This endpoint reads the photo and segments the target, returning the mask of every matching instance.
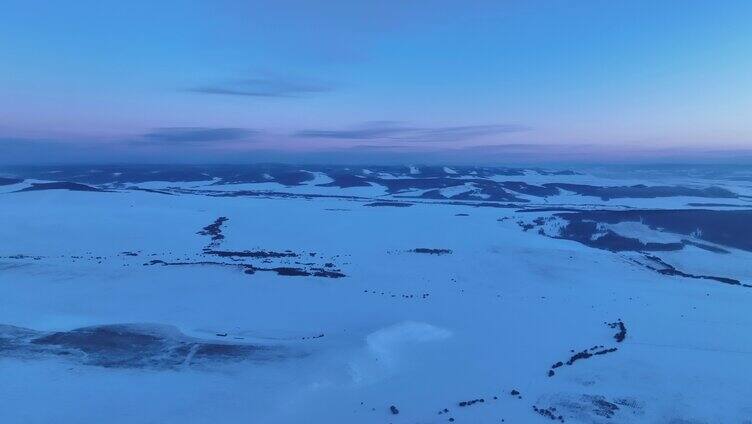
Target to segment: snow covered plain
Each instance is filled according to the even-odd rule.
[[[668,184],[652,181],[607,179],[580,173],[457,167],[321,167],[259,166],[235,168],[13,169],[0,182],[0,422],[5,423],[510,423],[561,422],[586,423],[752,423],[752,313],[751,224],[750,183],[745,179],[676,177]]]

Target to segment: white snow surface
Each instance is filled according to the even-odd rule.
[[[656,273],[629,260],[631,254],[618,254],[522,230],[516,221],[528,217],[512,208],[484,208],[421,201],[408,208],[366,207],[360,201],[343,198],[214,197],[196,194],[164,195],[140,191],[76,192],[60,190],[14,193],[31,182],[1,187],[0,324],[46,331],[66,331],[87,326],[132,323],[168,325],[191,337],[286,348],[291,353],[274,360],[218,363],[209,367],[166,370],[100,367],[66,359],[3,356],[0,338],[0,423],[446,423],[450,417],[457,423],[550,423],[532,408],[553,408],[569,423],[740,423],[752,420],[752,313],[752,289]],[[335,262],[346,278],[294,277],[206,265],[144,266],[149,260],[191,260],[200,255],[210,238],[196,233],[223,216],[221,249],[315,252],[314,260]],[[749,252],[713,253],[690,247],[661,257],[686,272],[716,274],[751,280]],[[331,180],[316,173],[313,183],[285,188],[276,183],[248,184],[253,189],[306,193],[383,196],[381,187],[332,188],[315,186]],[[672,241],[674,236],[657,233],[638,222],[609,225],[614,232],[649,241]],[[177,187],[222,191],[242,189],[247,185],[212,185],[210,181],[186,183],[152,182],[138,185],[150,189]],[[546,376],[551,365],[595,345],[619,350],[559,367],[553,377]],[[594,203],[664,207],[687,202],[688,198],[590,200]],[[618,407],[611,419],[599,413],[592,401],[600,396]],[[629,332],[620,344],[607,324],[621,319]],[[451,254],[437,255],[410,252],[418,247],[451,249]],[[459,402],[479,398],[485,401],[461,408]],[[13,260],[14,254],[40,257]],[[561,195],[566,204],[577,196]]]

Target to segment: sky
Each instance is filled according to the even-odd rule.
[[[0,17],[0,163],[137,162],[229,162],[278,161],[323,162],[423,162],[490,163],[545,162],[735,161],[752,159],[752,2],[744,0],[696,1],[589,0],[569,1],[421,1],[399,0],[363,1],[264,1],[83,0],[69,1],[4,0]]]

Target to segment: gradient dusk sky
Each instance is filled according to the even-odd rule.
[[[443,160],[453,162],[649,161],[735,160],[752,157],[752,1],[555,1],[289,1],[106,1],[60,1],[4,0],[0,14],[0,163],[59,162],[228,162],[261,160],[356,161]]]

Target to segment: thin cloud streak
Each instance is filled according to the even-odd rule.
[[[381,139],[395,141],[422,142],[436,142],[459,141],[491,135],[522,132],[532,130],[528,126],[513,124],[473,125],[427,128],[408,126],[396,121],[371,121],[352,128],[335,130],[323,129],[310,129],[299,131],[293,134],[297,137],[308,138],[356,140],[377,140]]]
[[[267,77],[263,78],[251,78],[238,80],[217,84],[196,87],[186,90],[192,93],[212,95],[221,95],[254,97],[281,98],[289,98],[300,97],[308,95],[333,91],[333,87],[327,84],[298,80],[275,77]]]
[[[167,127],[155,129],[148,133],[142,135],[143,139],[161,143],[200,143],[242,140],[247,139],[259,133],[261,131],[241,128],[223,127],[219,128],[201,127]]]

